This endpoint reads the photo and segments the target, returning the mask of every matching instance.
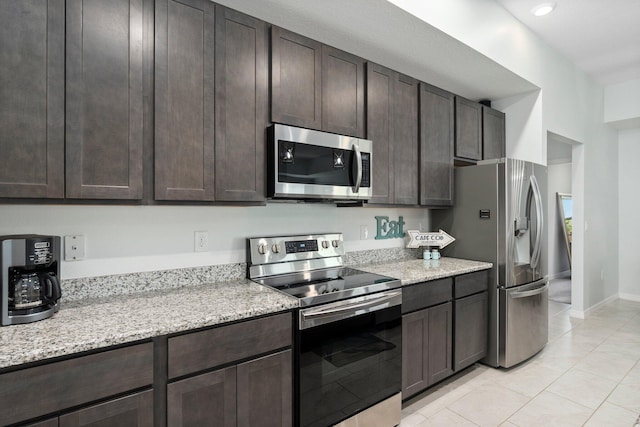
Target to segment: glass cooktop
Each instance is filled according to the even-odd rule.
[[[273,276],[253,280],[261,284],[271,287],[300,299],[300,306],[309,306],[353,297],[400,287],[402,283],[398,279],[362,271],[347,267],[334,268],[314,270]]]

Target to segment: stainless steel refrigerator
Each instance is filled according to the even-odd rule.
[[[545,166],[514,159],[498,159],[455,169],[455,200],[453,209],[432,210],[432,221],[435,228],[441,228],[457,239],[442,252],[447,256],[492,262],[494,266],[490,273],[489,300],[489,345],[487,355],[483,362],[494,367],[511,367],[531,357],[546,345],[548,338],[548,298],[546,256],[546,235],[544,231],[547,184],[547,172]]]

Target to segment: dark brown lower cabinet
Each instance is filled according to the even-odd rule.
[[[59,427],[100,427],[104,426],[115,427],[151,427],[154,425],[153,420],[153,391],[149,390],[139,393],[110,401],[67,414],[60,416],[59,421]]]
[[[216,426],[225,427],[236,426],[236,366],[219,370],[172,383],[167,386],[167,420],[169,426],[182,427]]]
[[[456,372],[472,364],[481,359],[485,356],[487,351],[488,327],[488,292],[486,291],[481,293],[454,300],[455,310],[455,324],[454,329],[455,339],[454,364],[453,368]]]
[[[292,350],[287,350],[278,353],[243,363],[237,366],[237,391],[238,427],[258,426],[267,427],[286,427],[292,425]]]
[[[167,407],[168,425],[174,427],[198,427],[209,426],[214,427],[249,426],[279,427],[292,425],[292,361],[291,350],[287,350],[216,371],[199,375],[172,383],[167,386]]]
[[[436,306],[403,315],[403,368],[402,391],[404,399],[453,374],[452,363],[452,303],[448,302]]]

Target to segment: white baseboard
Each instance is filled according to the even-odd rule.
[[[559,278],[570,278],[571,276],[571,270],[567,270],[559,272],[558,272],[551,274],[548,275],[548,280],[551,280]]]
[[[640,302],[640,295],[634,294],[620,293],[619,296],[620,299],[631,301]]]
[[[624,299],[619,294],[615,294],[603,300],[583,311],[571,309],[569,313],[571,317],[575,317],[577,318],[584,319],[591,315],[595,310],[601,306],[620,298],[620,299]],[[637,301],[640,301],[640,297],[639,296]]]

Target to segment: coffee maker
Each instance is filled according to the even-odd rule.
[[[0,236],[0,303],[1,326],[28,323],[48,318],[58,311],[61,294],[59,279],[60,257],[60,236],[31,235]]]

